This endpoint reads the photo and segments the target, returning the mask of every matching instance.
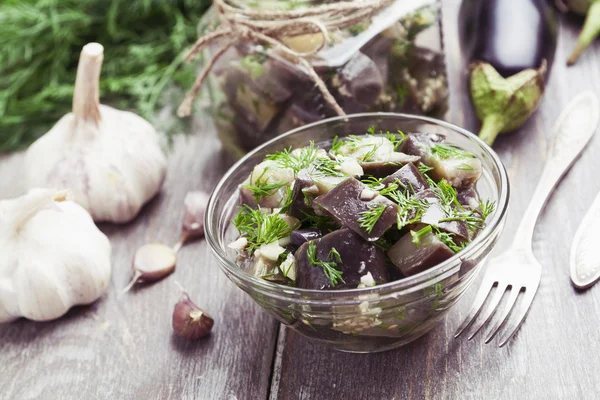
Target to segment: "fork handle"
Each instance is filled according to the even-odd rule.
[[[513,248],[531,250],[533,234],[538,217],[556,185],[571,166],[594,134],[599,120],[600,109],[599,102],[594,93],[588,91],[580,94],[571,101],[561,114],[554,127],[554,132],[546,162],[537,186],[515,235],[513,241]]]

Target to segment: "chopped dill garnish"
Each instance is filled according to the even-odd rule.
[[[371,203],[368,210],[362,212],[358,220],[360,227],[364,228],[366,232],[370,234],[374,228],[377,222],[385,211],[387,207],[385,204],[379,203]]]
[[[264,178],[265,173],[267,172],[268,168],[265,168],[260,176],[256,180],[253,184],[246,184],[241,186],[251,191],[254,198],[258,202],[264,198],[268,197],[274,194],[281,188],[289,184],[285,182],[279,182],[269,183],[268,178]]]
[[[455,234],[440,231],[438,227],[433,227],[434,231],[437,238],[441,241],[454,252],[457,253],[464,249],[464,248],[470,243],[466,241],[457,243],[454,239]]]
[[[323,177],[342,177],[347,176],[337,169],[340,167],[340,161],[332,160],[328,158],[317,158],[312,164],[314,171],[313,175]]]
[[[495,211],[496,207],[496,203],[492,201],[489,200],[483,201],[480,200],[479,207],[480,212],[481,210],[482,219],[485,221],[488,217],[490,215]]]
[[[319,148],[315,146],[314,142],[312,140],[309,145],[301,148],[297,152],[292,152],[290,147],[278,152],[266,156],[264,160],[276,161],[279,166],[283,168],[289,168],[293,170],[295,174],[307,167],[319,157]]]
[[[335,248],[331,248],[328,257],[330,261],[322,261],[317,258],[316,250],[316,246],[314,241],[310,241],[308,245],[307,254],[309,263],[313,265],[321,268],[326,276],[330,281],[332,286],[334,286],[341,282],[345,283],[343,276],[343,272],[335,268],[336,266],[342,262],[341,257],[339,253]]]
[[[405,190],[407,188],[398,180],[397,180],[387,186],[382,188],[383,189],[378,190],[380,195],[387,196],[391,195],[398,190],[398,188],[402,186]]]
[[[336,153],[342,145],[343,142],[340,139],[339,141],[339,137],[336,135],[333,140],[330,151],[334,153]]]
[[[472,171],[473,169],[473,167],[465,163],[461,163],[457,168],[457,170],[466,171]]]
[[[432,233],[432,225],[428,225],[417,231],[412,231],[411,229],[410,233],[412,238],[412,242],[418,247],[422,245],[421,241],[427,236]]]
[[[385,186],[383,183],[384,178],[378,178],[372,175],[370,175],[367,177],[362,179],[361,182],[368,186],[370,189],[378,191],[384,188]]]
[[[398,205],[397,218],[397,228],[400,230],[405,226],[419,221],[428,208],[430,204],[426,199],[419,199],[408,193],[403,193],[402,191],[396,190],[386,195],[389,197]]]
[[[434,168],[427,165],[421,162],[418,166],[418,170],[423,174],[427,174],[430,171],[434,169]]]
[[[301,211],[304,216],[301,220],[302,225],[313,228],[317,228],[323,233],[332,231],[338,228],[338,224],[328,215],[318,215],[311,211],[312,212]]]
[[[264,244],[268,244],[290,235],[291,231],[296,227],[291,227],[277,214],[266,214],[260,208],[256,210],[246,205],[240,207],[240,211],[233,220],[233,225],[237,228],[241,235],[244,235],[248,241],[247,251],[252,252]]]
[[[287,185],[283,204],[281,204],[281,208],[280,213],[287,213],[289,210],[292,204],[294,199],[293,196],[293,191],[291,187]]]
[[[448,159],[452,158],[459,159],[476,158],[476,156],[472,153],[462,149],[446,144],[441,143],[437,143],[430,148],[432,154],[437,157],[441,159]]]
[[[406,138],[406,136],[401,130],[397,130],[397,133],[401,136],[399,137],[389,131],[386,131],[385,136],[394,146],[394,150],[395,152],[399,148]]]

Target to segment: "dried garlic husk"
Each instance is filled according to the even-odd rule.
[[[99,104],[99,80],[104,48],[98,43],[91,43],[83,47],[79,61],[73,101],[73,111],[60,119],[50,131],[31,145],[26,154],[25,164],[28,187],[68,187],[73,193],[75,201],[90,212],[94,220],[122,223],[132,220],[144,205],[159,191],[166,173],[166,159],[160,147],[158,135],[150,123],[133,113],[121,111]]]
[[[52,320],[64,315],[72,306],[92,303],[107,290],[111,273],[111,247],[108,239],[94,224],[89,214],[80,206],[69,200],[67,192],[48,189],[34,189],[22,197],[0,201],[0,284],[0,323],[7,322],[23,317],[38,321]]]

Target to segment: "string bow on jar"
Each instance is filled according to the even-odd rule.
[[[338,115],[345,115],[345,113],[314,69],[309,59],[317,54],[329,42],[330,32],[347,28],[370,19],[381,10],[391,5],[396,0],[359,0],[330,3],[302,9],[281,11],[251,9],[234,0],[214,0],[213,4],[221,22],[220,26],[197,40],[186,57],[187,63],[195,58],[202,49],[217,40],[226,39],[224,43],[214,52],[197,78],[178,109],[178,116],[183,117],[191,115],[193,102],[209,73],[219,58],[236,42],[249,40],[268,46],[271,50],[267,55],[281,55],[291,62],[300,66],[313,82],[322,94],[324,99]],[[321,33],[322,38],[315,47],[304,51],[295,50],[286,39],[301,35]]]

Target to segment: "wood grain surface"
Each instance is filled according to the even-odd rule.
[[[535,233],[534,252],[544,267],[541,286],[527,319],[515,338],[505,348],[483,343],[483,337],[453,339],[453,335],[472,302],[477,283],[439,325],[432,332],[404,348],[378,354],[364,355],[341,353],[310,341],[282,326],[264,312],[222,275],[204,240],[182,248],[176,272],[163,281],[123,294],[119,293],[131,276],[130,261],[136,247],[151,241],[173,243],[178,239],[183,199],[187,191],[199,189],[210,191],[230,164],[209,124],[198,122],[191,137],[178,137],[171,153],[167,180],[161,195],[149,204],[134,223],[124,226],[101,226],[113,244],[113,276],[108,294],[90,307],[75,308],[59,321],[40,323],[23,320],[0,326],[0,399],[431,399],[596,399],[600,390],[600,320],[600,285],[582,293],[571,288],[568,271],[568,251],[576,228],[600,187],[596,172],[600,170],[600,137],[594,138],[578,162],[564,178],[542,214]],[[600,94],[600,42],[595,43],[575,66],[567,69],[563,61],[572,47],[580,21],[562,17],[558,52],[543,103],[534,117],[518,132],[500,138],[495,147],[507,168],[511,183],[510,211],[505,231],[496,251],[506,247],[524,211],[541,170],[551,128],[560,111],[575,94],[588,89]],[[451,78],[451,121],[475,131],[477,127],[465,90],[465,77],[456,36],[456,17],[460,0],[443,0],[446,54]],[[190,344],[172,335],[170,313],[179,295],[175,280],[186,286],[191,297],[215,318],[215,330],[209,339]],[[22,154],[0,157],[0,199],[22,194]]]

